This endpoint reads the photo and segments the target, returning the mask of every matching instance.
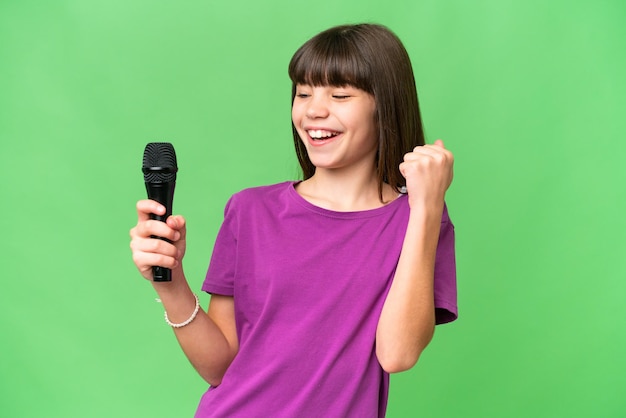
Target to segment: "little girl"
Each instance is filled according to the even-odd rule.
[[[200,401],[196,417],[384,417],[387,404],[390,373],[411,369],[432,338],[435,324],[453,321],[457,317],[454,230],[443,200],[452,179],[453,156],[438,139],[433,145],[425,145],[411,61],[399,39],[384,26],[366,24],[333,27],[308,40],[294,55],[289,65],[292,88],[292,115],[294,144],[303,173],[303,180],[247,189],[233,195],[228,202],[202,290],[212,294],[207,313],[199,309],[197,296],[191,291],[181,266],[186,246],[186,228],[183,216],[170,216],[165,223],[149,219],[151,213],[164,214],[166,209],[153,200],[138,201],[138,224],[131,230],[133,259],[145,279],[152,279],[151,265],[172,268],[172,282],[151,282],[166,308],[166,317],[188,359],[210,386]],[[150,236],[167,237],[172,244]]]

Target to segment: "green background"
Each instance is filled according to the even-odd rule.
[[[0,253],[2,260],[0,295],[0,412],[5,417],[191,417],[205,386],[180,351],[149,285],[138,275],[131,260],[128,231],[135,222],[134,202],[145,196],[140,166],[145,143],[163,140],[175,143],[180,168],[174,211],[188,217],[189,239],[185,268],[192,286],[199,291],[227,197],[241,188],[296,178],[297,166],[291,143],[288,61],[296,48],[311,36],[332,25],[370,21],[386,24],[400,36],[412,57],[429,142],[441,137],[456,155],[455,179],[447,198],[457,235],[460,320],[438,328],[435,339],[413,370],[392,377],[389,417],[623,417],[626,413],[625,193],[626,3],[620,1],[363,1],[179,1],[147,0],[69,1],[0,0],[0,170],[1,182]]]

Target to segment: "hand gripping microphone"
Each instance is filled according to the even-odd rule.
[[[172,213],[173,200],[176,178],[176,174],[178,170],[175,151],[171,143],[161,142],[153,142],[146,145],[143,156],[143,164],[142,169],[148,198],[156,201],[166,207],[166,213],[162,216],[154,214],[150,215],[151,219],[159,220],[164,222]],[[153,266],[153,280],[157,282],[162,282],[171,281],[171,270],[160,266]],[[154,236],[151,238],[156,238],[170,241],[164,238]]]

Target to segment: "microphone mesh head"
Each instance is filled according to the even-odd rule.
[[[147,144],[144,151],[143,160],[143,165],[142,170],[144,174],[144,180],[146,183],[175,182],[176,178],[176,172],[178,171],[175,151],[171,143],[163,142],[153,142]]]

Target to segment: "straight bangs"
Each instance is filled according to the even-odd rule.
[[[372,70],[354,41],[340,33],[323,33],[312,39],[301,47],[292,58],[289,67],[289,75],[294,87],[298,84],[316,86],[353,86],[373,95],[372,76]]]

